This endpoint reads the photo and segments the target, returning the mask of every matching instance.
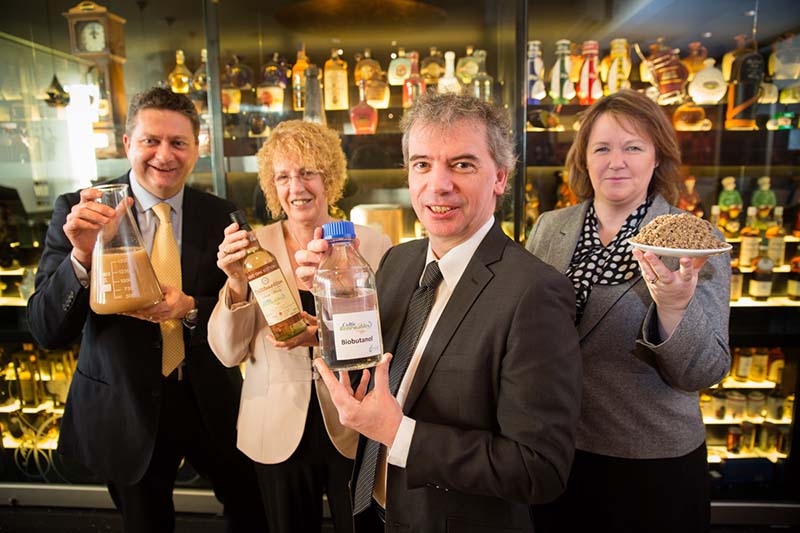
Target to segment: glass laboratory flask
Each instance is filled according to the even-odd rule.
[[[97,202],[114,208],[116,213],[113,219],[102,227],[99,233],[93,250],[90,293],[90,307],[96,314],[115,314],[136,311],[159,303],[162,298],[162,293],[139,230],[129,206],[128,184],[115,184],[93,187],[103,193]]]

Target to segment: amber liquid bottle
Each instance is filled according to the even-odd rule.
[[[240,229],[247,231],[250,242],[243,263],[244,270],[250,287],[271,330],[273,337],[279,341],[285,341],[305,331],[306,326],[297,303],[280,268],[274,255],[262,248],[247,221],[243,212],[237,211],[230,215],[232,220],[238,224]]]

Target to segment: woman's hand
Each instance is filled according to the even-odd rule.
[[[306,249],[298,250],[295,254],[295,259],[297,266],[295,274],[299,287],[311,290],[317,269],[323,258],[325,253],[328,249],[328,242],[322,239],[322,227],[314,229],[314,238],[308,244]]]
[[[305,331],[285,341],[278,341],[268,332],[267,339],[277,348],[291,349],[299,346],[314,347],[319,345],[319,341],[317,336],[318,324],[316,317],[305,312],[301,311],[303,317],[308,325]]]
[[[224,238],[218,249],[218,258],[217,265],[228,277],[228,288],[234,303],[246,300],[248,287],[247,279],[243,269],[242,260],[246,255],[246,250],[249,245],[249,241],[247,231],[239,230],[238,224],[233,223],[224,229]]]
[[[706,257],[697,258],[681,257],[679,261],[679,269],[673,272],[662,262],[656,254],[635,249],[633,254],[639,265],[651,296],[658,309],[659,327],[663,340],[670,336],[681,319],[693,296],[698,282],[699,273],[708,258]]]

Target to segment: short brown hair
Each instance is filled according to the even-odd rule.
[[[516,159],[510,118],[506,110],[497,104],[483,101],[472,96],[462,94],[430,92],[422,95],[406,113],[401,121],[404,166],[408,168],[410,131],[418,124],[447,128],[463,120],[474,121],[485,125],[487,140],[487,148],[496,166],[507,171],[510,183],[515,167]],[[497,207],[501,205],[503,196],[497,197]]]
[[[581,119],[580,128],[567,155],[566,164],[571,189],[581,201],[594,197],[594,193],[587,167],[587,144],[593,128],[599,117],[607,113],[616,119],[629,121],[638,134],[643,135],[654,145],[657,164],[648,188],[648,195],[658,191],[673,206],[678,200],[678,183],[681,158],[679,147],[673,127],[659,105],[641,93],[627,89],[604,97],[588,108]]]
[[[190,99],[185,95],[173,93],[171,90],[159,87],[153,87],[137,94],[132,97],[127,116],[126,125],[126,133],[129,137],[136,125],[136,121],[139,111],[146,109],[151,109],[173,111],[181,114],[187,117],[191,123],[195,140],[199,137],[200,121],[196,108]]]
[[[312,170],[321,174],[329,207],[333,206],[341,197],[347,176],[346,159],[341,147],[341,140],[336,132],[319,124],[297,120],[283,121],[272,131],[268,139],[256,154],[260,187],[265,194],[267,206],[273,218],[277,218],[283,213],[273,178],[275,162],[284,158],[289,157],[302,161],[307,170]]]

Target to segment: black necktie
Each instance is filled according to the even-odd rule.
[[[391,394],[396,395],[400,384],[414,352],[423,327],[432,308],[437,286],[443,278],[437,262],[433,261],[427,265],[420,285],[413,294],[410,302],[389,372],[389,385]],[[381,445],[376,441],[368,440],[366,444],[356,479],[356,486],[354,499],[353,514],[357,515],[370,506],[374,488],[378,455]]]

